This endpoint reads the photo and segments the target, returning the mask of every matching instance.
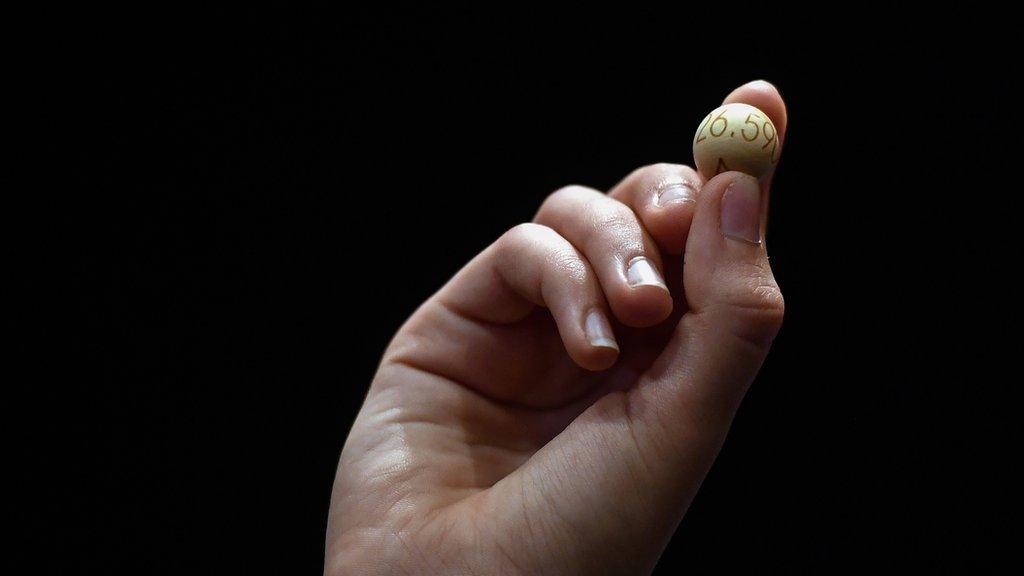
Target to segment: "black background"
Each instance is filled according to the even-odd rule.
[[[701,118],[738,84],[761,77],[779,85],[789,107],[789,133],[774,188],[768,241],[772,264],[787,301],[787,321],[704,486],[663,557],[658,574],[679,567],[695,573],[832,572],[852,566],[962,569],[993,564],[1016,537],[1009,507],[1013,438],[1020,432],[1008,397],[1015,378],[996,371],[1015,327],[1014,296],[1006,280],[1020,259],[994,256],[1017,242],[1019,163],[1010,148],[1022,134],[1005,60],[1011,36],[967,34],[993,20],[967,15],[949,30],[930,28],[927,42],[908,37],[907,24],[880,17],[842,27],[816,13],[783,24],[752,16],[745,26],[716,14],[507,15],[398,9],[298,21],[273,14],[190,17],[98,15],[90,25],[34,40],[46,64],[20,59],[25,94],[43,109],[29,127],[47,161],[25,205],[32,224],[6,250],[25,270],[12,283],[53,303],[44,317],[15,306],[26,341],[53,341],[25,385],[39,409],[14,437],[25,460],[17,478],[44,489],[29,501],[24,530],[51,549],[32,561],[104,572],[132,569],[146,573],[319,573],[335,462],[385,345],[411,311],[508,227],[529,219],[546,194],[570,182],[606,189],[640,165],[661,161],[691,163],[691,136]]]

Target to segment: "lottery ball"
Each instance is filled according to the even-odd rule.
[[[760,179],[770,173],[778,161],[780,150],[777,131],[767,114],[749,104],[733,103],[720,106],[707,115],[699,125],[693,141],[693,154],[697,170],[706,180],[724,171],[740,171]]]

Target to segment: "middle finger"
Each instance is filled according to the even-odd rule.
[[[548,196],[533,221],[553,228],[583,253],[595,271],[612,312],[619,321],[627,326],[642,327],[654,325],[668,317],[672,310],[672,298],[665,285],[661,257],[657,246],[641,224],[635,213],[626,205],[596,190],[580,186],[571,186],[559,190]]]

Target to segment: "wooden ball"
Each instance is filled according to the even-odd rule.
[[[707,180],[720,173],[733,170],[743,172],[760,179],[772,171],[779,159],[780,149],[777,130],[767,115],[756,107],[740,103],[721,105],[706,116],[698,128],[693,141],[693,154],[697,170]]]

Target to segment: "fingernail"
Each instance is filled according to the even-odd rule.
[[[723,235],[729,238],[757,245],[761,243],[760,226],[760,195],[760,189],[758,181],[750,175],[740,174],[731,182],[722,199],[721,212],[721,228]]]
[[[585,322],[585,329],[586,335],[590,344],[595,347],[611,348],[618,352],[619,348],[614,338],[610,324],[604,314],[599,310],[593,310],[587,316]]]
[[[646,257],[640,256],[632,259],[629,263],[627,269],[627,281],[629,285],[633,287],[649,285],[656,286],[667,289],[663,279],[657,270]]]
[[[696,188],[691,184],[684,181],[668,182],[660,187],[656,203],[660,206],[675,202],[696,202]]]

